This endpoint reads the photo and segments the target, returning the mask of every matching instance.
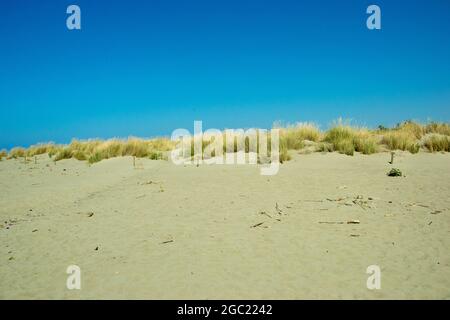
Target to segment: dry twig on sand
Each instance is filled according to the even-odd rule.
[[[249,228],[254,228],[262,225],[264,222],[259,222],[261,223],[258,223],[254,225],[253,225]]]

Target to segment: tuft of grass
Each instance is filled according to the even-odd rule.
[[[117,139],[101,140],[97,139],[82,141],[78,140],[74,140],[67,146],[63,148],[60,148],[56,154],[55,161],[64,159],[73,158],[80,160],[88,160],[88,162],[92,164],[105,159],[122,156],[133,156],[141,158],[146,157],[152,159],[165,159],[165,155],[164,152],[171,150],[175,144],[171,141],[164,138],[160,138],[149,140],[140,139],[140,138],[131,137],[125,140]]]
[[[355,136],[353,138],[353,143],[355,150],[355,151],[360,152],[364,154],[371,154],[379,152],[379,149],[378,140],[372,133],[365,129],[359,129],[359,130],[355,132]]]
[[[26,155],[26,149],[22,147],[14,147],[16,148],[11,149],[9,153],[9,158],[13,158],[15,159],[21,157],[25,157]]]
[[[317,152],[333,152],[334,150],[334,148],[332,144],[327,142],[321,142],[317,144],[316,149]]]
[[[96,139],[91,139],[84,141],[73,139],[69,145],[68,147],[73,151],[79,151],[83,153],[87,156],[95,152],[95,151],[103,142],[103,141]]]
[[[88,159],[87,158],[86,154],[79,150],[72,152],[72,157],[80,161],[84,161]]]
[[[289,131],[281,131],[280,138],[280,143],[282,140],[284,144],[285,143],[287,149],[294,150],[299,150],[303,148],[304,147],[304,143],[302,139],[296,137],[296,133],[291,130],[287,130]]]
[[[284,128],[280,128],[280,140],[285,141],[287,149],[292,150],[299,150],[303,148],[305,140],[316,142],[318,142],[321,136],[320,130],[318,128],[315,124],[306,122],[304,123],[298,123],[294,126],[290,125]],[[277,124],[273,125],[276,126]]]
[[[101,153],[97,151],[98,152],[96,152],[89,156],[88,161],[91,164],[98,162],[99,162],[104,159],[105,158],[103,158]]]
[[[279,159],[280,163],[282,163],[291,159],[291,156],[290,156],[288,151],[287,142],[280,139],[279,148]]]
[[[400,150],[409,151],[412,153],[417,153],[420,148],[418,141],[414,133],[410,131],[397,130],[393,130],[388,132],[383,135],[381,142],[387,146],[391,150]]]
[[[8,155],[7,151],[3,149],[0,151],[0,162],[4,157],[5,159]]]
[[[333,150],[348,155],[353,155],[355,151],[354,140],[356,136],[356,131],[351,127],[347,125],[342,124],[340,120],[335,126],[331,128],[325,133],[324,142],[327,142],[332,145]]]
[[[126,148],[128,142],[130,144],[135,142],[134,141],[127,141],[125,144],[124,142],[117,139],[110,139],[96,146],[94,150],[94,152],[98,153],[101,157],[103,159],[107,159],[123,155],[129,155],[125,153],[124,152],[124,148]],[[133,154],[129,154],[131,155],[140,157],[144,157],[145,153],[141,154],[143,155]],[[133,151],[137,150],[138,149],[133,149]]]
[[[131,137],[133,138],[130,138],[124,143],[121,156],[125,156],[127,155],[134,156],[140,158],[149,156],[150,149],[149,146],[144,140],[137,138]]]
[[[420,139],[425,133],[425,128],[421,125],[413,121],[409,120],[407,120],[402,123],[398,124],[397,125],[396,130],[407,133],[412,136],[413,136],[417,139]]]
[[[60,152],[63,148],[62,146],[53,146],[55,147],[49,150],[48,151],[48,156],[51,158]]]
[[[30,146],[30,147],[26,149],[26,156],[31,157],[38,155],[45,154],[56,153],[58,152],[58,148],[54,143],[50,142],[48,143],[42,143]]]
[[[72,158],[73,152],[70,147],[66,147],[66,148],[61,149],[56,155],[54,159],[56,161],[62,160],[64,159],[68,159]]]
[[[157,150],[162,152],[171,151],[176,145],[176,143],[168,139],[164,138],[156,138],[154,139],[148,140],[148,144],[151,150]]]
[[[432,122],[425,126],[425,133],[434,133],[442,135],[450,136],[450,125],[446,123],[442,123]]]
[[[166,160],[166,157],[164,153],[159,151],[152,151],[151,153],[150,151],[149,159],[154,160]]]
[[[450,152],[450,136],[448,136],[440,134],[432,133],[433,134],[428,134],[422,138],[422,145],[431,152],[435,152],[442,151]]]
[[[364,128],[351,127],[351,126],[342,122],[342,120],[338,120],[335,125],[326,132],[324,138],[324,142],[329,144],[328,145],[322,144],[318,147],[320,151],[327,151],[331,150],[348,155],[352,155],[356,152],[360,152],[364,154],[372,154],[379,151],[378,141],[374,133]]]

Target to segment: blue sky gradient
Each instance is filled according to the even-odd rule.
[[[193,120],[203,120],[204,128],[227,128],[270,127],[274,120],[289,122],[312,120],[325,128],[334,119],[340,117],[353,119],[356,124],[372,127],[381,124],[388,126],[405,119],[450,121],[450,0],[389,1],[337,0],[274,1],[252,0],[193,0],[187,1],[161,0],[93,1],[9,0],[0,2],[0,149],[49,141],[67,144],[72,138],[117,137],[170,135],[175,128],[186,128],[193,131]],[[366,28],[366,7],[371,4],[380,5],[382,13],[382,29],[371,31]],[[71,31],[66,28],[66,9],[72,3],[81,7],[82,29]]]

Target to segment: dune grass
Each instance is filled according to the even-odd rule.
[[[86,141],[73,139],[69,145],[56,145],[52,143],[33,145],[26,149],[21,147],[17,147],[10,150],[8,158],[30,157],[43,154],[47,154],[55,161],[73,158],[82,161],[87,161],[91,164],[106,159],[121,156],[134,156],[143,158],[147,157],[151,159],[167,159],[165,152],[170,150],[174,147],[174,143],[168,139],[164,138],[160,138],[147,140],[131,137],[127,139],[116,139],[102,140],[98,139],[84,140]]]
[[[280,127],[275,124],[274,127],[280,129],[280,140],[287,149],[292,150],[298,150],[303,149],[305,140],[309,141],[318,142],[321,136],[319,129],[314,123],[298,123],[295,125],[288,125],[285,127]]]
[[[432,152],[437,151],[448,151],[447,145],[450,134],[450,124],[433,122],[424,125],[413,121],[406,121],[398,124],[393,128],[388,128],[381,126],[376,130],[370,130],[363,128],[354,127],[344,123],[342,120],[338,120],[324,135],[324,139],[317,145],[317,151],[337,151],[349,155],[353,155],[355,151],[365,154],[370,154],[378,152],[384,148],[391,150],[401,150],[416,154],[423,147],[424,149]],[[424,137],[427,137],[424,141]]]
[[[432,152],[450,152],[450,125],[446,123],[431,122],[427,124],[422,124],[412,121],[406,121],[398,124],[392,128],[381,126],[373,130],[354,126],[338,118],[327,131],[322,131],[313,123],[298,123],[294,125],[282,125],[276,122],[273,127],[279,129],[280,137],[279,149],[281,162],[291,159],[290,150],[301,150],[307,146],[312,147],[312,151],[327,152],[337,152],[348,155],[352,155],[356,152],[364,154],[371,154],[386,150],[401,150],[416,153],[420,150]],[[144,139],[133,137],[127,139],[114,139],[102,140],[98,139],[82,140],[73,139],[69,145],[57,145],[53,143],[44,143],[33,145],[26,149],[21,147],[15,147],[8,153],[4,150],[0,152],[0,160],[5,157],[9,159],[47,154],[56,161],[73,158],[82,161],[87,161],[92,164],[105,159],[122,156],[132,156],[157,160],[167,159],[167,155],[177,144],[166,138]],[[230,145],[232,152],[243,151],[248,152],[256,152],[260,158],[270,158],[271,150],[270,131],[266,132],[267,146],[267,155],[260,154],[259,141],[263,138],[258,130],[256,143],[251,143],[250,138],[246,133],[235,131],[232,136],[233,141]],[[202,139],[202,151],[216,140],[213,136],[204,135]],[[226,138],[224,133],[223,138],[223,152],[228,152]],[[191,138],[191,157],[194,156],[194,138]],[[215,156],[214,149],[210,156]]]
[[[3,150],[0,151],[0,162],[4,157],[5,159],[8,155],[7,151],[3,149]]]
[[[422,145],[431,152],[437,152],[439,151],[450,152],[450,136],[437,133],[431,133],[423,137],[422,141]]]
[[[353,142],[355,135],[355,130],[351,127],[340,122],[337,123],[325,133],[324,142],[328,142],[331,146],[333,151],[337,151],[344,154],[349,155],[353,155],[355,151],[355,147]]]
[[[386,132],[383,132],[381,143],[387,146],[388,149],[393,150],[399,150],[408,151],[412,153],[416,153],[420,151],[420,146],[419,141],[425,133],[426,126],[424,126],[412,121],[405,121],[405,122],[398,124],[395,128],[387,130]]]
[[[54,160],[57,161],[65,159],[69,159],[72,158],[73,154],[73,152],[70,147],[64,147],[56,153]]]
[[[288,151],[289,150],[288,146],[287,141],[280,139],[279,150],[279,159],[280,163],[291,160],[291,157]]]
[[[255,130],[253,136],[250,132],[235,131],[227,134],[223,133],[222,138],[222,144],[220,145],[222,150],[222,155],[228,152],[232,152],[234,153],[242,151],[246,153],[257,153],[259,161],[265,162],[267,160],[271,158],[271,134],[269,130],[265,132],[264,137],[260,131]],[[202,151],[201,158],[206,159],[217,156],[214,149],[215,143],[215,139],[214,135],[204,135],[202,141]],[[289,148],[286,139],[280,135],[279,148],[279,156],[280,162],[289,161],[291,157],[288,152]],[[195,140],[193,136],[190,140],[190,156],[192,160],[195,155]],[[267,154],[261,154],[260,149],[260,139],[266,139]],[[205,151],[208,146],[212,149],[211,154],[207,154]],[[231,138],[233,141],[226,141]]]
[[[433,122],[424,125],[411,121],[406,121],[399,124],[394,128],[389,130],[383,134],[382,142],[391,150],[404,150],[413,153],[419,152],[421,146],[430,152],[439,151],[449,151],[447,146],[448,142],[448,138],[450,135],[450,124]]]
[[[328,143],[327,148],[324,150],[325,144],[320,145],[321,151],[329,150],[334,151],[348,155],[352,155],[356,152],[360,152],[364,154],[370,154],[378,152],[379,148],[376,137],[368,130],[364,128],[352,127],[348,124],[344,124],[341,120],[338,120],[333,127],[326,132],[324,137],[323,142]]]
[[[74,158],[78,160],[86,160],[92,164],[102,160],[122,156],[133,156],[141,158],[147,158],[155,160],[166,159],[165,152],[171,150],[174,146],[173,142],[167,139],[160,138],[151,140],[147,140],[133,137],[126,139],[110,139],[105,141],[97,139],[83,141],[79,140],[73,140],[69,145],[62,148],[56,153],[54,160],[57,161],[64,159]]]
[[[26,155],[26,149],[22,147],[16,147],[12,149],[11,149],[9,153],[8,158],[16,159],[21,157],[25,157]]]
[[[446,123],[442,123],[432,122],[428,124],[427,124],[424,129],[426,134],[430,133],[434,133],[443,135],[448,136],[450,136],[450,125]]]
[[[398,130],[393,130],[395,131],[390,131],[383,135],[382,139],[382,143],[386,145],[390,150],[399,150],[408,151],[412,153],[416,153],[419,151],[420,147],[418,143],[418,139],[410,132]]]

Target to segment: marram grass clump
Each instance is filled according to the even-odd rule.
[[[440,152],[438,151],[446,152],[450,152],[450,136],[434,133],[430,133],[432,134],[428,134],[423,137],[421,142],[424,147],[431,152]]]
[[[8,158],[16,159],[21,157],[25,157],[26,153],[26,149],[22,147],[16,147],[12,149],[11,149],[9,153]]]
[[[8,155],[7,151],[3,149],[3,150],[0,151],[0,162],[4,157],[5,159]]]
[[[394,131],[389,131],[384,134],[381,141],[384,144],[391,150],[399,150],[408,151],[412,153],[416,153],[420,150],[419,142],[414,133],[408,131],[396,130],[392,130]]]
[[[287,149],[292,150],[298,150],[302,149],[305,145],[304,141],[309,141],[318,142],[321,136],[319,129],[314,123],[298,123],[295,125],[288,125],[282,128],[280,124],[275,124],[274,127],[280,129],[280,141],[284,144]]]
[[[38,155],[45,154],[49,154],[54,152],[58,152],[59,148],[58,146],[57,146],[53,143],[40,143],[42,144],[33,145],[26,149],[26,156],[28,157],[32,157]]]
[[[122,156],[132,156],[142,158],[147,158],[157,160],[166,158],[165,152],[172,150],[174,146],[173,142],[167,139],[160,138],[151,140],[147,140],[133,137],[126,139],[110,139],[105,141],[97,139],[84,141],[78,140],[73,140],[69,145],[62,148],[56,153],[54,160],[57,161],[64,159],[74,158],[78,160],[86,160],[92,164],[102,160]]]
[[[450,125],[446,123],[442,123],[432,122],[428,124],[427,124],[424,129],[425,133],[434,133],[442,135],[450,136]]]
[[[361,128],[356,128],[339,123],[325,133],[324,142],[328,143],[331,149],[347,155],[352,155],[356,152],[360,152],[364,154],[370,154],[378,152],[379,147],[376,138],[367,129]],[[324,149],[324,145],[322,145],[322,152]]]

